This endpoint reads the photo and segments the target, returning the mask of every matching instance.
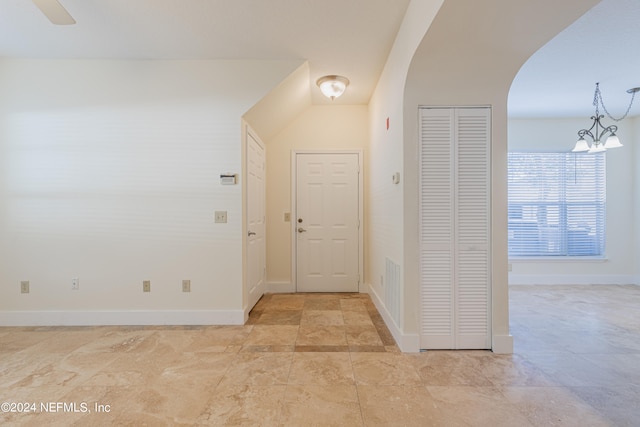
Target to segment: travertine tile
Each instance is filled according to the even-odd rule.
[[[354,376],[350,358],[348,353],[303,353],[299,352],[294,354],[292,365],[288,380],[288,384],[340,385],[338,384],[354,384]]]
[[[342,299],[334,298],[306,298],[304,305],[304,310],[341,310],[341,305]]]
[[[259,325],[299,325],[301,321],[302,314],[302,310],[284,310],[280,311],[266,311],[260,314],[260,315],[256,320],[255,318],[254,324]]]
[[[511,331],[515,340],[515,355],[498,355],[488,351],[429,351],[417,354],[402,354],[367,294],[266,294],[250,314],[251,325],[231,326],[48,327],[0,328],[0,399],[9,402],[69,402],[108,405],[110,412],[17,414],[0,412],[0,424],[9,426],[192,425],[381,425],[506,426],[589,425],[636,426],[640,417],[640,319],[636,309],[640,302],[640,292],[637,286],[519,286],[511,289]]]
[[[500,426],[509,427],[515,426],[522,427],[530,427],[534,426],[521,411],[501,393],[499,389],[492,387],[478,387],[460,386],[452,387],[426,386],[432,399],[432,403],[437,406],[447,421],[447,425],[490,427]]]
[[[422,384],[421,379],[416,370],[413,362],[409,356],[397,353],[352,353],[351,356],[354,373],[357,384],[368,385],[393,385],[416,386]]]
[[[369,314],[365,311],[343,311],[344,324],[349,325],[364,325],[373,326],[373,323]]]
[[[279,353],[264,353],[260,352],[244,353],[241,352],[236,354],[232,362],[221,380],[221,384],[227,385],[232,384],[267,385],[274,385],[287,384],[288,379],[293,356],[293,352]]]
[[[350,346],[382,346],[383,344],[379,336],[376,328],[372,325],[346,325],[345,330],[347,341]]]
[[[357,391],[354,385],[307,385],[288,385],[285,394],[280,425],[293,427],[306,426],[362,426],[362,420]]]
[[[358,393],[364,424],[368,426],[455,426],[442,413],[426,388],[422,386],[357,385]]]
[[[562,387],[508,387],[501,390],[508,400],[516,406],[518,410],[524,414],[533,425],[540,426],[556,426],[579,427],[587,426],[592,427],[607,426],[611,424],[601,417],[597,410],[587,404],[569,389]]]
[[[294,345],[297,339],[299,326],[295,325],[254,325],[252,330],[244,342],[244,345]]]
[[[344,326],[303,325],[302,325],[299,328],[296,344],[298,346],[313,345],[347,346],[347,341]]]
[[[244,384],[240,385],[227,384],[219,386],[212,395],[206,408],[196,421],[196,425],[255,426],[277,426],[279,421],[286,385],[261,386]]]
[[[302,316],[300,321],[300,325],[310,325],[333,326],[339,326],[344,325],[343,315],[342,311],[338,310],[309,310],[305,309],[302,313]]]

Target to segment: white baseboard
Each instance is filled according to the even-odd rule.
[[[374,289],[369,283],[368,287],[369,291],[368,292],[378,311],[381,315],[387,327],[393,336],[398,346],[402,352],[411,353],[416,353],[420,351],[419,338],[419,334],[408,334],[401,331],[394,321],[383,302]]]
[[[514,346],[513,336],[509,335],[493,335],[492,340],[492,351],[497,354],[513,354],[513,344]]]
[[[517,274],[509,273],[509,284],[512,285],[619,285],[638,284],[638,277],[631,275],[542,275],[544,274],[536,275]]]
[[[243,310],[203,310],[175,311],[169,310],[167,311],[0,311],[0,326],[96,326],[119,325],[243,325],[245,321],[245,315]]]
[[[295,286],[290,282],[266,282],[266,292],[271,293],[295,293],[296,291]]]

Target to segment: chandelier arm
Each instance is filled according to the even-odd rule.
[[[578,135],[580,139],[584,139],[584,137],[588,135],[594,142],[595,140],[594,136],[591,132],[589,128],[589,130],[585,129],[581,129],[583,130],[578,131]],[[593,128],[592,126],[591,130]]]
[[[613,125],[610,126],[603,129],[599,136],[599,139],[601,142],[605,134],[607,134],[607,132],[613,135],[617,132],[617,126]]]

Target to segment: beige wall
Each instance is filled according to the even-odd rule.
[[[267,188],[266,192],[267,204],[267,286],[276,290],[286,288],[292,284],[291,275],[291,223],[284,222],[284,212],[291,212],[291,150],[336,150],[365,149],[368,142],[367,107],[363,105],[353,106],[311,106],[304,111],[292,122],[274,137],[266,141],[267,163]],[[367,167],[367,155],[365,150],[365,171]]]

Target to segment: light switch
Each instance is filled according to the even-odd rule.
[[[227,211],[215,211],[215,223],[227,223]]]

